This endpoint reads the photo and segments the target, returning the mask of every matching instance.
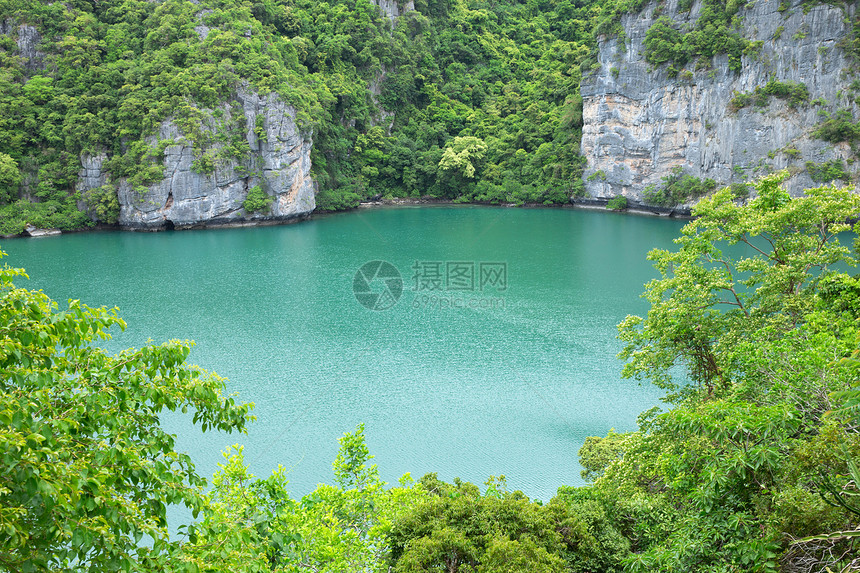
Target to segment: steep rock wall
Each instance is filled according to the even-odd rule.
[[[414,0],[372,0],[389,19],[394,26],[398,17],[405,13],[414,9]]]
[[[622,195],[639,202],[646,186],[659,183],[677,165],[693,176],[714,178],[720,185],[747,181],[770,170],[788,168],[793,175],[786,185],[795,194],[814,184],[803,167],[806,161],[822,162],[852,157],[847,144],[832,144],[812,138],[810,133],[822,120],[819,110],[857,109],[847,89],[854,77],[853,64],[837,44],[849,34],[854,7],[847,11],[828,5],[816,5],[805,13],[797,0],[787,10],[779,11],[780,0],[753,0],[740,10],[743,35],[750,40],[764,42],[759,52],[743,57],[740,73],[729,70],[727,56],[715,56],[710,69],[695,70],[692,63],[676,78],[669,77],[665,66],[654,68],[644,60],[644,42],[647,31],[657,18],[654,2],[640,13],[624,15],[622,22],[626,40],[604,39],[599,43],[599,69],[582,80],[583,120],[582,153],[587,157],[586,191],[592,198],[601,199]],[[802,82],[808,87],[811,101],[822,97],[828,103],[790,108],[786,101],[771,97],[766,108],[751,106],[732,112],[730,105],[734,92],[751,92],[771,80]],[[697,0],[690,11],[678,13],[677,0],[666,0],[662,14],[692,27],[702,8],[701,0]]]
[[[10,19],[4,21],[0,21],[0,34],[14,37],[18,50],[18,55],[22,58],[25,69],[31,72],[41,70],[44,66],[44,55],[39,49],[42,38],[39,32],[34,26],[27,24],[18,24]]]
[[[315,208],[314,183],[310,175],[310,155],[312,143],[310,135],[299,130],[295,121],[296,111],[274,94],[263,97],[253,93],[239,92],[233,101],[225,104],[218,110],[222,120],[204,122],[202,129],[215,141],[218,131],[226,128],[243,129],[249,151],[240,157],[231,157],[217,154],[224,148],[224,143],[215,143],[207,151],[214,160],[215,169],[208,172],[194,163],[204,154],[180,130],[174,121],[169,120],[161,124],[157,135],[150,138],[148,143],[153,147],[166,140],[169,144],[164,149],[164,179],[142,190],[134,189],[125,179],[115,183],[120,206],[119,225],[125,228],[147,230],[223,225],[235,225],[292,220],[306,216]],[[103,171],[104,155],[84,155],[81,160],[82,166],[78,183],[78,190],[85,190],[105,185],[108,175]],[[249,213],[242,206],[249,192],[256,185],[272,198],[270,211]]]

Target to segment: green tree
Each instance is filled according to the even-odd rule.
[[[112,356],[94,344],[109,337],[109,327],[125,328],[115,309],[94,309],[72,300],[64,311],[41,292],[14,287],[13,277],[26,277],[22,269],[0,268],[0,410],[0,570],[19,571],[75,569],[81,571],[164,571],[179,546],[167,536],[166,506],[179,503],[198,511],[205,505],[201,490],[206,481],[197,475],[189,456],[174,451],[174,437],[160,428],[159,417],[164,411],[193,410],[193,420],[205,430],[242,431],[249,418],[250,404],[236,404],[233,398],[223,396],[224,379],[185,363],[192,344],[177,341],[127,350]]]
[[[630,434],[617,433],[611,428],[606,437],[601,438],[593,436],[587,437],[583,445],[578,452],[580,463],[585,469],[581,471],[582,478],[587,481],[593,481],[601,475],[606,467],[613,461],[623,457],[626,442]]]
[[[242,446],[237,445],[223,453],[225,460],[213,477],[213,486],[203,510],[203,519],[187,528],[188,540],[183,546],[179,561],[199,570],[249,572],[280,570],[290,556],[287,552],[290,543],[299,540],[297,535],[284,535],[294,520],[290,518],[297,505],[287,492],[286,470],[279,466],[268,479],[257,479],[248,471]]]
[[[7,154],[0,152],[0,203],[6,203],[11,201],[17,197],[21,180],[21,175],[17,163],[12,157]]]
[[[649,253],[661,276],[645,286],[651,307],[646,318],[628,317],[618,328],[627,345],[619,356],[627,360],[624,375],[649,379],[669,390],[676,407],[663,414],[647,413],[640,417],[640,430],[613,444],[603,456],[598,441],[583,449],[584,463],[590,472],[605,458],[603,473],[595,482],[595,492],[616,518],[615,523],[636,549],[624,560],[628,570],[772,571],[801,564],[821,570],[849,570],[860,544],[855,532],[860,524],[854,482],[860,442],[853,416],[856,406],[856,365],[854,361],[860,312],[858,279],[841,272],[856,263],[855,254],[840,243],[860,207],[860,199],[849,190],[827,187],[807,190],[805,197],[792,198],[779,186],[786,173],[766,176],[753,184],[759,195],[745,206],[735,203],[730,189],[723,189],[695,205],[696,220],[684,227],[677,252],[659,250]]]
[[[802,323],[814,304],[815,285],[839,263],[853,266],[857,262],[849,249],[839,243],[838,235],[852,227],[846,222],[860,210],[860,198],[846,189],[827,187],[807,190],[804,197],[792,199],[779,185],[788,175],[784,172],[765,177],[753,183],[758,195],[747,207],[737,204],[728,187],[701,201],[692,209],[696,219],[683,228],[678,251],[655,250],[648,254],[662,277],[648,282],[644,296],[652,305],[646,317],[628,316],[619,326],[619,337],[627,344],[619,356],[627,362],[622,373],[625,377],[648,378],[664,389],[679,390],[670,373],[674,365],[685,365],[687,374],[698,385],[708,389],[731,384],[732,350],[754,332],[776,338]],[[730,257],[729,248],[745,246],[745,255]]]
[[[394,519],[428,496],[423,489],[413,486],[408,475],[400,480],[400,487],[387,488],[379,479],[375,465],[367,465],[372,458],[365,444],[363,424],[352,433],[346,433],[340,440],[341,447],[333,466],[337,486],[322,484],[300,500],[293,500],[288,494],[284,468],[277,468],[268,479],[257,479],[249,473],[240,446],[225,453],[225,462],[213,479],[213,488],[201,522],[189,528],[189,542],[184,545],[179,561],[203,570],[255,572],[260,571],[299,572],[308,570],[333,573],[387,571],[385,557],[391,548],[388,537]]]
[[[601,563],[596,570],[588,567],[597,564],[593,561],[581,568],[575,565],[586,561],[599,545],[577,513],[575,505],[557,497],[546,505],[532,502],[520,492],[507,492],[504,477],[489,479],[484,496],[474,484],[455,479],[453,485],[440,481],[435,474],[427,474],[417,484],[429,494],[397,518],[391,531],[391,562],[394,571],[414,573],[429,571],[492,572],[519,571],[561,572],[569,562],[573,571],[612,570]]]
[[[439,163],[439,169],[443,172],[466,179],[474,179],[485,157],[487,150],[487,145],[479,138],[471,136],[455,137],[451,143],[445,147]]]

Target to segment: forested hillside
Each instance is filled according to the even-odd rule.
[[[581,101],[578,95],[582,66],[594,52],[593,24],[603,11],[603,3],[421,1],[394,21],[368,0],[222,2],[120,0],[57,2],[4,0],[0,5],[0,166],[0,233],[16,233],[26,224],[67,229],[117,220],[116,184],[122,178],[138,190],[161,179],[164,150],[175,141],[152,141],[160,123],[170,118],[195,146],[195,170],[204,174],[249,151],[241,133],[206,129],[207,120],[219,120],[218,104],[228,102],[237,89],[247,88],[263,95],[273,90],[298,109],[300,127],[313,135],[313,173],[319,184],[318,204],[321,209],[345,208],[371,195],[431,196],[465,200],[562,203],[581,190]],[[107,185],[75,195],[83,155],[106,154]]]
[[[270,188],[253,154],[269,129],[263,114],[236,116],[246,92],[262,99],[273,92],[296,109],[298,128],[312,144],[311,158],[318,210],[346,209],[371,196],[430,197],[496,203],[567,203],[571,197],[626,197],[649,205],[674,206],[730,182],[743,195],[747,178],[788,167],[792,177],[787,183],[796,193],[812,183],[853,178],[855,132],[856,8],[854,2],[585,2],[425,0],[377,5],[370,1],[257,0],[244,2],[111,0],[56,3],[3,0],[0,11],[0,234],[16,234],[27,224],[68,229],[118,222],[120,207],[141,198],[164,177],[165,151],[182,144],[194,154],[191,171],[220,185],[227,180],[245,181],[232,208],[264,212],[279,190]],[[587,124],[583,139],[583,78]]]

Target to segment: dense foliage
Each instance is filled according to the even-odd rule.
[[[786,82],[782,82],[777,80],[771,80],[764,86],[759,86],[752,92],[745,93],[735,92],[730,103],[731,108],[735,111],[753,104],[759,107],[763,107],[767,105],[771,96],[777,97],[788,101],[789,106],[795,108],[809,102],[809,91],[805,84],[790,81]]]
[[[695,62],[696,67],[710,67],[712,57],[725,53],[728,57],[728,65],[731,70],[740,71],[742,55],[753,45],[740,34],[737,13],[744,2],[737,0],[705,0],[700,13],[691,29],[687,30],[666,16],[660,16],[647,32],[644,44],[646,61],[654,65],[668,64],[671,77],[690,62]],[[693,6],[690,0],[681,0],[678,5],[679,10],[688,10]]]
[[[340,451],[334,463],[335,485],[322,485],[300,500],[290,498],[282,467],[264,481],[248,474],[240,446],[225,454],[225,463],[213,479],[214,487],[202,521],[189,529],[189,536],[178,556],[178,568],[219,571],[336,572],[344,571],[415,572],[444,570],[465,572],[498,573],[515,571],[558,572],[620,571],[622,559],[629,553],[629,543],[614,527],[602,504],[589,491],[563,487],[549,504],[534,503],[520,492],[508,492],[504,476],[488,479],[483,494],[478,486],[457,479],[451,484],[440,481],[435,474],[428,474],[416,483],[406,474],[395,487],[384,487],[364,441],[362,425],[342,437]]]
[[[8,32],[0,35],[0,234],[18,233],[28,224],[69,229],[116,222],[120,211],[115,195],[120,184],[139,190],[161,179],[164,148],[180,142],[194,146],[194,171],[211,174],[218,168],[246,170],[250,151],[237,95],[240,91],[275,92],[298,109],[300,128],[313,133],[312,173],[321,186],[317,200],[319,210],[347,209],[372,196],[429,196],[460,201],[499,203],[563,203],[584,191],[580,150],[582,111],[579,84],[592,69],[596,35],[618,32],[621,13],[643,9],[643,0],[579,2],[455,0],[417,0],[415,8],[392,20],[369,0],[194,0],[112,0],[45,3],[38,0],[0,0],[0,20]],[[719,54],[727,54],[732,70],[757,47],[740,36],[737,13],[743,2],[707,0],[689,27],[661,15],[645,37],[646,60],[675,74],[686,66],[709,67]],[[809,98],[804,85],[773,81],[749,94],[736,94],[733,106],[763,105],[770,96],[785,98],[794,107]],[[107,184],[81,194],[75,191],[83,157],[103,155]],[[815,134],[829,141],[856,141],[856,128],[849,113],[826,119]],[[168,119],[179,129],[179,140],[164,136],[158,128]],[[674,198],[653,196],[652,204],[668,205]],[[682,14],[693,5],[682,0],[678,6]],[[266,211],[254,197],[248,207]],[[18,43],[39,40],[23,51]]]
[[[432,196],[471,201],[504,202],[563,202],[581,190],[581,101],[578,95],[581,68],[594,49],[593,21],[601,15],[604,3],[494,2],[451,0],[425,0],[393,22],[368,0],[247,0],[240,2],[173,0],[103,0],[45,4],[37,0],[0,2],[0,22],[7,22],[9,33],[0,37],[0,233],[18,233],[26,223],[68,229],[117,220],[110,196],[122,181],[138,189],[162,178],[163,148],[178,141],[159,139],[158,126],[169,118],[195,150],[194,169],[203,174],[249,153],[248,144],[229,120],[237,91],[275,92],[298,109],[301,128],[313,132],[313,173],[321,185],[320,209],[345,208],[373,195]],[[105,154],[108,185],[84,198],[74,192],[83,154]],[[467,160],[455,148],[467,139],[480,156],[458,168],[458,162]],[[20,39],[40,41],[22,52],[17,43]]]
[[[0,343],[0,570],[271,571],[527,571],[839,571],[845,573],[860,571],[860,279],[845,272],[856,264],[856,253],[840,242],[854,236],[848,219],[860,212],[860,197],[843,189],[821,187],[793,200],[780,186],[784,172],[753,182],[758,197],[741,207],[729,187],[698,201],[695,219],[683,229],[676,251],[657,250],[649,254],[661,276],[645,286],[650,309],[645,317],[629,317],[620,325],[626,376],[650,380],[667,391],[668,411],[642,413],[638,431],[588,438],[579,453],[588,488],[560,487],[556,496],[545,504],[507,490],[504,477],[488,479],[485,490],[466,482],[443,483],[432,473],[415,482],[407,475],[393,488],[380,481],[360,427],[342,437],[332,485],[323,485],[297,501],[289,495],[283,467],[264,480],[249,474],[239,445],[230,450],[206,495],[188,457],[173,451],[173,438],[158,426],[159,411],[191,408],[204,428],[242,429],[249,409],[221,396],[222,380],[184,363],[189,346],[175,342],[109,356],[91,344],[111,326],[124,326],[113,311],[87,308],[74,301],[62,312],[41,293],[15,288],[10,280],[24,271],[3,268]],[[200,513],[199,521],[181,526],[179,537],[167,537],[165,506],[182,502]],[[452,153],[476,160],[483,150],[472,139],[452,144]]]
[[[239,445],[225,453],[225,462],[213,480],[213,488],[202,521],[190,527],[177,567],[211,571],[274,571],[283,572],[386,571],[384,564],[389,550],[387,539],[393,520],[427,497],[426,492],[413,484],[408,475],[402,478],[399,487],[386,488],[370,459],[361,424],[354,432],[343,435],[339,453],[333,465],[335,485],[322,485],[300,500],[290,498],[284,468],[278,468],[268,479],[258,479],[249,474]]]
[[[822,163],[818,163],[807,161],[805,165],[807,171],[813,181],[820,183],[827,183],[839,180],[850,181],[850,175],[846,169],[843,161],[839,159],[835,159],[830,161]]]
[[[260,186],[254,186],[249,192],[243,204],[243,208],[249,213],[254,213],[258,212],[265,213],[271,211],[271,205],[273,200],[271,196],[267,195]]]
[[[415,3],[416,10],[400,16],[393,31],[375,35],[370,46],[355,45],[326,67],[307,66],[334,94],[349,90],[350,98],[341,95],[326,129],[316,134],[314,162],[324,190],[317,199],[323,209],[355,204],[360,198],[375,195],[417,196],[424,195],[469,201],[506,202],[564,202],[581,188],[579,147],[582,105],[578,93],[582,65],[594,46],[590,21],[603,10],[601,2],[584,7],[572,2],[471,2],[442,0]],[[330,33],[316,27],[320,10],[344,9],[342,3],[298,2],[295,13],[306,13],[300,33],[317,44]],[[367,97],[367,85],[380,95]],[[365,60],[379,51],[378,59]]]
[[[646,318],[630,317],[620,325],[626,376],[649,379],[668,390],[675,408],[660,416],[645,415],[640,430],[620,442],[614,436],[611,462],[595,486],[620,511],[636,504],[637,550],[626,562],[630,570],[790,570],[802,564],[812,570],[854,571],[858,569],[860,513],[857,503],[856,461],[860,455],[860,433],[856,414],[857,376],[850,364],[858,341],[857,279],[843,271],[856,265],[856,254],[838,242],[852,227],[846,222],[860,211],[860,199],[849,191],[828,187],[807,190],[806,198],[792,199],[779,185],[785,172],[755,182],[758,197],[743,208],[735,204],[728,188],[700,201],[693,211],[700,217],[684,228],[678,252],[654,251],[650,254],[662,276],[647,285],[646,297],[652,305]]]
[[[626,197],[622,195],[613,198],[608,201],[606,207],[609,210],[613,210],[618,211],[625,210],[628,206],[628,201]]]
[[[836,143],[847,142],[853,145],[860,139],[860,123],[853,121],[852,115],[850,110],[840,110],[835,113],[827,117],[816,129],[813,133],[813,136],[832,143]]]
[[[652,184],[643,189],[643,201],[647,204],[664,207],[672,207],[699,198],[716,189],[716,182],[709,178],[701,179],[685,173],[681,166],[672,169],[669,175],[663,177],[661,185]]]
[[[14,287],[12,278],[24,275],[22,270],[0,267],[0,495],[0,571],[76,570],[81,571],[162,570],[179,545],[167,538],[166,505],[183,504],[198,512],[205,504],[200,488],[206,481],[196,474],[189,456],[174,451],[174,437],[161,430],[159,419],[161,412],[192,409],[194,421],[204,429],[243,430],[250,408],[222,395],[223,379],[185,363],[190,344],[177,342],[128,350],[112,357],[94,345],[94,341],[108,337],[108,328],[125,326],[114,310],[88,308],[74,300],[62,311],[42,293]],[[139,543],[145,535],[150,545]]]

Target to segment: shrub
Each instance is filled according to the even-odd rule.
[[[358,207],[361,201],[362,197],[354,191],[355,186],[345,186],[334,189],[328,188],[324,188],[320,190],[316,197],[316,209],[319,211],[333,211],[344,210]]]
[[[811,134],[815,137],[832,143],[849,142],[853,142],[860,138],[860,125],[853,122],[853,118],[849,110],[841,110],[825,121]]]
[[[766,106],[770,96],[787,99],[790,107],[795,108],[809,101],[809,94],[808,89],[805,84],[798,82],[782,82],[775,80],[771,80],[764,86],[756,87],[754,91],[745,93],[735,91],[729,106],[732,112],[752,104],[762,107]]]
[[[258,184],[250,190],[243,204],[245,211],[249,213],[266,213],[270,212],[273,198],[264,192]]]
[[[850,175],[846,170],[842,161],[837,158],[828,162],[818,164],[808,160],[805,165],[808,173],[813,181],[817,182],[826,183],[837,180],[842,180],[846,181],[850,180]]]
[[[729,105],[731,111],[736,111],[745,107],[752,104],[753,98],[753,94],[740,92],[735,91]]]
[[[730,186],[733,197],[737,199],[744,199],[748,197],[750,193],[749,187],[743,183],[732,183]]]
[[[663,186],[649,185],[643,193],[645,202],[651,205],[666,207],[676,206],[689,200],[698,198],[716,189],[716,182],[711,178],[702,179],[684,173],[682,167],[676,166],[668,176],[662,178]]]
[[[606,206],[607,209],[617,211],[625,210],[628,206],[628,202],[627,197],[620,195],[609,200]]]
[[[674,22],[665,16],[658,18],[646,33],[645,43],[645,60],[654,65],[670,63],[670,75],[693,59],[702,57],[709,60],[717,54],[727,54],[729,59],[729,68],[735,71],[740,71],[742,55],[749,45],[749,41],[743,38],[735,28],[733,17],[743,2],[729,2],[725,4],[710,0],[703,9],[692,30],[683,32],[677,29]],[[678,8],[683,11],[685,6],[681,4]]]
[[[809,101],[809,93],[808,89],[804,83],[790,81],[786,82],[782,82],[775,80],[770,80],[762,90],[764,94],[773,96],[788,100],[791,107],[796,107]]]
[[[82,197],[90,212],[95,216],[98,221],[110,224],[115,224],[118,220],[120,208],[116,191],[113,185],[107,184],[100,187],[87,190],[83,192]]]

